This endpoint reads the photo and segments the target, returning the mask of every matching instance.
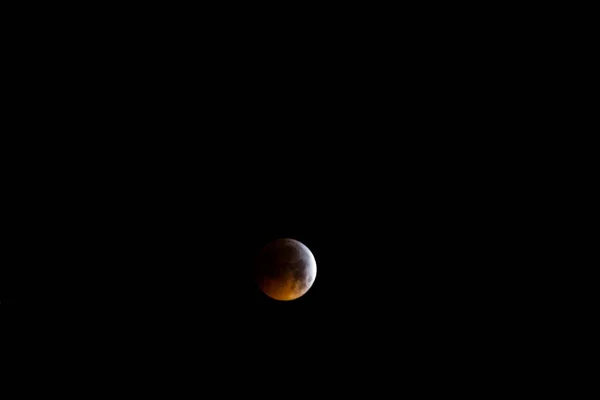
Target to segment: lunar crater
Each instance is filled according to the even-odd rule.
[[[316,262],[312,253],[305,245],[295,239],[278,239],[268,244],[261,250],[257,262],[256,273],[257,281],[262,291],[270,297],[279,300],[292,300],[303,296],[311,287],[316,277]]]

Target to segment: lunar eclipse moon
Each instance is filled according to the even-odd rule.
[[[256,263],[256,280],[261,290],[268,296],[276,300],[287,301],[296,299],[304,295],[311,287],[316,277],[316,261],[309,248],[297,240],[286,238],[272,241],[261,250]]]

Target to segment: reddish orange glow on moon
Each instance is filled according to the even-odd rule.
[[[311,251],[303,244],[293,239],[279,239],[270,243],[262,249],[257,262],[256,277],[260,289],[268,296],[276,300],[287,301],[296,299],[304,295],[311,287],[316,277],[316,261]]]

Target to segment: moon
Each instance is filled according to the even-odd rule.
[[[266,245],[259,254],[256,265],[256,280],[261,290],[268,296],[276,300],[287,301],[296,299],[304,295],[312,286],[316,277],[317,268],[315,259],[309,248],[299,241],[288,238],[274,240]]]

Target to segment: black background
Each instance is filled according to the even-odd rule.
[[[101,326],[100,331],[120,331],[134,342],[145,343],[149,335],[191,352],[197,340],[207,347],[251,349],[255,359],[280,354],[290,351],[336,362],[388,354],[414,361],[401,366],[417,372],[433,359],[441,369],[470,350],[475,365],[480,354],[503,349],[512,334],[502,323],[519,288],[513,285],[520,265],[506,249],[525,245],[513,221],[522,198],[505,191],[506,175],[518,155],[506,155],[511,73],[483,50],[493,39],[460,47],[442,34],[420,32],[395,41],[360,41],[361,35],[328,40],[297,35],[280,38],[267,32],[259,38],[234,35],[218,42],[186,31],[162,43],[163,35],[114,37],[87,35],[73,39],[72,30],[62,38],[35,36],[29,58],[16,58],[23,86],[12,103],[19,121],[14,129],[19,139],[4,147],[14,161],[9,162],[16,227],[8,242],[17,255],[4,272],[2,302],[30,305],[67,324]],[[317,262],[317,280],[306,295],[292,302],[274,302],[259,291],[252,279],[252,264],[263,245],[282,236],[300,240],[312,250]]]

